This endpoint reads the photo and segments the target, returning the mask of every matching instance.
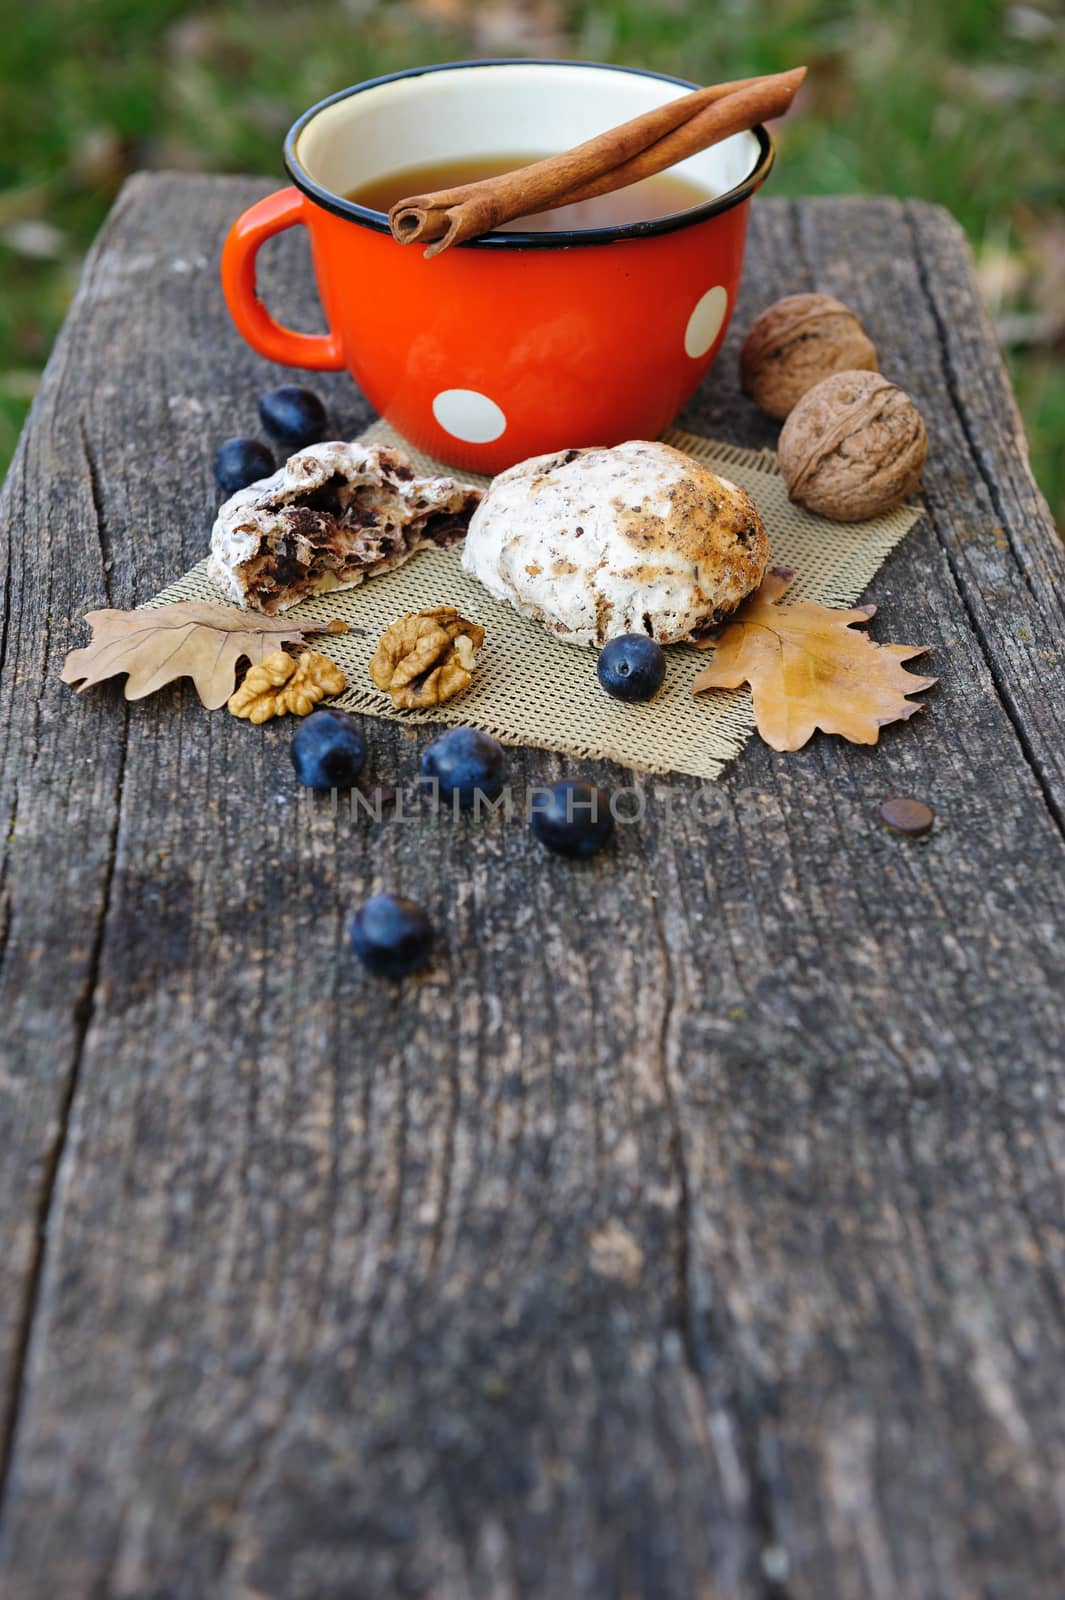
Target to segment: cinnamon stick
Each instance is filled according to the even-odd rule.
[[[628,121],[566,152],[521,169],[473,184],[399,200],[389,212],[392,235],[401,243],[428,242],[427,258],[513,219],[607,193],[651,175],[739,131],[786,113],[807,70],[803,67],[786,73],[706,87]]]

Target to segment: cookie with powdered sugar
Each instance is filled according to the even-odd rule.
[[[274,615],[313,595],[354,587],[366,579],[396,567],[422,546],[446,547],[462,540],[482,492],[447,476],[419,477],[403,452],[392,447],[331,440],[308,447],[291,456],[278,472],[237,492],[220,507],[213,529],[208,574],[228,596],[242,606]]]
[[[756,505],[746,492],[681,452],[657,441],[630,441],[612,448],[573,449],[529,459],[495,477],[470,522],[462,564],[492,592],[569,642],[600,645],[622,634],[645,633],[664,644],[685,640],[723,620],[762,581],[768,557],[768,539]]]

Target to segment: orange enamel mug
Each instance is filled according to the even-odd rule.
[[[561,151],[687,92],[692,84],[641,70],[588,63],[519,60],[472,62],[412,69],[348,88],[313,107],[296,121],[285,140],[285,163],[294,184],[246,210],[229,232],[222,258],[223,291],[239,332],[258,353],[281,364],[321,370],[348,370],[371,403],[409,442],[457,468],[492,474],[531,455],[563,448],[655,437],[668,426],[702,379],[723,341],[739,285],[750,200],[773,164],[772,142],[764,128],[737,134],[671,169],[706,190],[710,198],[691,209],[630,225],[569,232],[497,231],[426,260],[419,245],[401,245],[391,237],[385,216],[343,197],[373,178],[454,158]],[[276,322],[255,293],[255,256],[264,240],[298,223],[306,227],[328,334],[301,334]]]

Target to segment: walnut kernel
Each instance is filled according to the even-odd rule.
[[[751,326],[740,353],[741,386],[767,414],[779,420],[785,419],[804,394],[826,377],[844,370],[878,370],[877,352],[854,313],[835,298],[818,294],[805,293],[786,296],[763,311]]]
[[[228,701],[228,709],[234,715],[258,725],[276,716],[288,713],[306,716],[322,698],[339,694],[346,686],[346,677],[339,666],[321,653],[306,650],[296,659],[282,649],[266,656],[261,663],[250,668],[242,683]]]
[[[921,415],[907,394],[877,372],[849,371],[830,376],[808,392],[789,415],[779,437],[778,458],[790,499],[814,512],[838,521],[861,521],[890,511],[916,490],[927,453],[927,437]]]
[[[402,616],[386,630],[368,667],[375,686],[390,693],[394,705],[400,709],[417,709],[443,703],[470,686],[476,655],[484,641],[484,628],[463,618],[453,606],[441,606]]]

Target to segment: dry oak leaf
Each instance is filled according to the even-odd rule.
[[[246,657],[253,667],[285,643],[303,644],[306,635],[349,631],[341,619],[299,626],[289,619],[247,613],[231,607],[185,602],[155,608],[145,607],[131,611],[105,610],[89,612],[84,616],[94,635],[89,646],[68,653],[61,674],[62,680],[83,690],[117,675],[126,674],[125,699],[141,699],[180,677],[191,676],[204,707],[213,710],[222,707],[233,693],[237,663]]]
[[[347,680],[341,668],[329,658],[317,652],[305,651],[296,659],[282,649],[265,657],[261,663],[250,668],[241,685],[228,700],[228,709],[235,716],[259,725],[276,716],[288,714],[307,716],[321,699],[341,693],[346,686]]]
[[[780,568],[769,571],[760,587],[713,643],[714,661],[694,679],[693,692],[751,684],[756,722],[761,737],[778,752],[802,748],[817,728],[861,744],[876,744],[882,725],[912,716],[924,706],[905,697],[929,687],[938,680],[909,673],[900,663],[926,652],[930,646],[879,645],[851,626],[866,623],[876,611],[874,605],[841,611],[806,602],[785,606],[775,604],[793,580],[794,572]]]
[[[419,709],[442,703],[468,688],[484,638],[484,628],[467,620],[452,606],[444,605],[406,614],[391,624],[382,636],[368,670],[375,687],[388,692],[397,709]]]

